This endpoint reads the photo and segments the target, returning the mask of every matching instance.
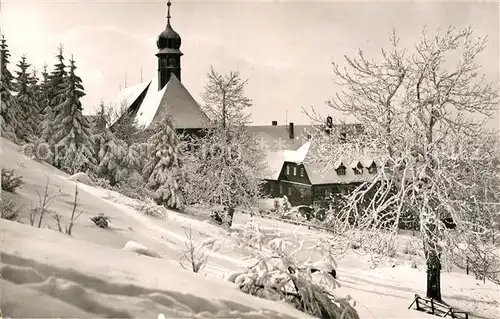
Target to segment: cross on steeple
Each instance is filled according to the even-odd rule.
[[[170,15],[170,11],[171,1],[169,0],[167,2],[167,8],[168,6],[167,13],[167,24],[170,25],[170,20],[171,16]]]

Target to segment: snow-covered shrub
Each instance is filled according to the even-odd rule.
[[[101,228],[108,228],[110,220],[110,218],[102,213],[97,213],[99,214],[89,219],[97,226]]]
[[[291,208],[291,204],[290,204],[286,195],[285,195],[281,198],[276,198],[274,201],[274,207],[275,211],[278,215],[279,216],[285,215],[289,212]]]
[[[211,252],[215,250],[214,245],[217,239],[215,238],[209,238],[205,240],[199,244],[195,244],[193,235],[191,227],[185,230],[185,235],[186,239],[185,244],[185,248],[183,252],[183,255],[180,261],[180,266],[185,269],[190,270],[196,273],[200,272],[205,266],[207,262]]]
[[[24,155],[38,162],[45,162],[53,165],[53,154],[50,145],[46,141],[41,138],[36,136],[32,136],[27,144],[23,145],[23,155]]]
[[[136,206],[136,210],[137,210],[145,214],[145,215],[160,218],[166,218],[168,216],[168,212],[166,208],[163,206],[156,204],[156,202],[150,198],[147,198],[142,201]]]
[[[291,251],[290,247],[295,245],[291,242],[278,237],[268,242],[268,248],[272,253],[258,252],[257,263],[243,272],[231,274],[227,280],[235,283],[241,291],[263,298],[271,300],[281,300],[291,304],[301,311],[320,318],[359,318],[356,311],[351,303],[350,297],[339,298],[332,294],[332,290],[339,286],[336,280],[336,264],[330,254],[329,249],[321,244],[317,244],[312,247],[304,248],[302,241],[295,250]],[[296,257],[298,252],[303,252],[304,250],[321,251],[322,259],[316,262],[304,261]],[[259,232],[258,228],[254,231]]]
[[[409,255],[418,255],[419,247],[409,240],[410,241],[406,241],[405,245],[403,248],[403,253]]]
[[[106,178],[96,177],[92,177],[93,180],[96,186],[99,187],[106,189],[110,189],[112,188],[110,184],[109,180],[105,179]]]
[[[237,242],[240,247],[246,248],[257,249],[262,252],[262,247],[265,243],[266,240],[269,240],[269,237],[277,237],[272,234],[267,235],[261,231],[259,225],[255,223],[253,218],[249,218],[251,219],[241,228],[237,229],[232,233],[234,238]]]
[[[136,180],[130,176],[126,179],[113,186],[111,189],[127,197],[139,200],[144,201],[153,196],[153,192],[146,187],[146,183],[141,180]]]
[[[23,176],[15,176],[14,174],[14,170],[9,170],[1,169],[1,176],[2,190],[13,193],[15,190],[23,184],[22,177]]]
[[[20,211],[17,207],[16,209],[16,205],[10,198],[6,197],[2,192],[2,195],[0,199],[0,214],[2,219],[4,219],[12,221],[20,221]]]

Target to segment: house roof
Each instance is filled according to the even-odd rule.
[[[307,132],[312,132],[315,128],[311,125],[298,125],[294,126],[294,139],[290,139],[289,132],[289,126],[284,125],[268,126],[258,126],[250,125],[246,127],[248,131],[254,135],[259,143],[261,143],[268,151],[289,150],[296,150],[304,144],[307,140]]]
[[[309,151],[311,145],[311,141],[308,141],[302,145],[299,149],[295,150],[285,150],[284,153],[285,161],[289,162],[293,162],[298,164],[304,162],[305,159]]]
[[[373,179],[377,175],[368,173],[367,169],[373,162],[380,168],[384,164],[383,159],[375,157],[371,158],[351,150],[351,148],[346,148],[344,143],[338,146],[344,150],[339,151],[335,158],[323,161],[314,158],[315,151],[318,146],[318,142],[311,140],[304,143],[301,147],[296,150],[284,150],[281,157],[283,162],[281,165],[278,165],[278,156],[273,157],[273,174],[271,179],[277,180],[283,163],[288,162],[290,163],[303,164],[307,172],[310,181],[312,185],[329,184],[343,184],[367,182]],[[355,174],[353,168],[357,167],[358,163],[362,164],[364,168],[361,174]],[[342,165],[346,168],[346,175],[338,175],[336,170]]]
[[[158,78],[156,77],[150,81],[138,84],[121,91],[111,105],[117,112],[122,105],[129,107],[144,93],[146,93],[135,115],[138,125],[147,127],[163,117],[163,114],[168,113],[171,115],[175,127],[180,129],[201,128],[205,128],[210,121],[199,105],[182,83],[178,79],[173,73],[169,80],[160,92],[157,89]]]
[[[360,175],[355,175],[353,168],[346,168],[345,175],[339,175],[333,167],[329,167],[326,162],[317,162],[313,163],[303,163],[307,173],[310,180],[313,185],[324,184],[339,184],[360,183],[370,181],[377,175],[373,174],[369,174],[365,168]]]
[[[262,173],[262,178],[272,180],[278,180],[281,170],[285,161],[284,150],[280,150],[278,151],[269,151],[265,153],[266,170]]]

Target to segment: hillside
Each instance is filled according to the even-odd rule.
[[[2,139],[2,167],[15,170],[16,174],[23,176],[24,183],[14,194],[3,193],[22,209],[23,224],[1,220],[1,266],[2,282],[1,308],[4,316],[15,317],[155,317],[160,313],[171,318],[310,318],[287,304],[260,299],[240,292],[235,285],[224,280],[228,274],[250,264],[250,260],[245,260],[246,252],[228,237],[223,243],[219,251],[211,253],[206,267],[201,273],[195,274],[179,266],[186,239],[185,230],[190,228],[196,241],[200,242],[208,238],[220,238],[226,235],[222,229],[190,216],[170,211],[164,220],[147,216],[136,209],[137,201],[108,190],[79,183],[78,211],[82,212],[70,236],[58,232],[54,219],[47,215],[41,229],[29,226],[29,209],[38,206],[38,193],[43,194],[48,177],[50,194],[59,194],[49,208],[68,219],[72,208],[75,184],[68,176],[48,165],[36,162],[23,156],[19,146]],[[336,290],[336,294],[341,296],[349,294],[356,300],[356,308],[362,318],[425,318],[425,314],[407,309],[415,294],[425,294],[425,271],[419,260],[400,253],[391,260],[382,261],[377,268],[373,269],[368,257],[350,251],[338,262],[338,279],[342,287]],[[498,286],[488,282],[482,283],[458,271],[442,273],[443,297],[452,305],[473,313],[471,317],[488,318],[499,318]],[[282,236],[310,242],[316,242],[322,234],[306,228],[260,218],[254,218],[263,231],[279,231]],[[131,240],[139,243],[158,253],[162,258],[152,258],[121,249]],[[88,219],[102,212],[111,218],[110,229],[99,229]],[[249,220],[247,215],[236,214],[233,227],[237,231]],[[410,258],[418,263],[418,269],[410,267]]]

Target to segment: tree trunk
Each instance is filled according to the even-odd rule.
[[[235,209],[233,207],[227,206],[226,206],[224,210],[225,210],[225,222],[229,228],[230,226],[231,228]]]
[[[435,248],[434,250],[431,244],[431,249],[426,250],[427,264],[427,286],[426,297],[434,299],[440,301],[442,300],[441,293],[440,279],[441,265],[440,255]]]

